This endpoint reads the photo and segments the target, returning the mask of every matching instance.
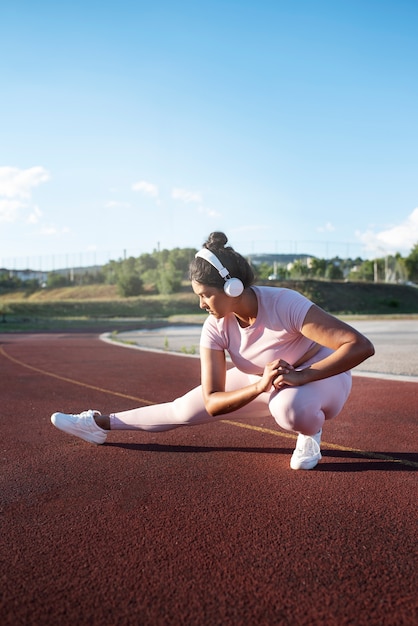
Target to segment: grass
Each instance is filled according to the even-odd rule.
[[[145,295],[132,298],[122,298],[117,295],[116,287],[109,285],[95,285],[49,290],[40,290],[32,294],[17,292],[0,294],[0,332],[35,332],[80,330],[103,331],[122,330],[176,323],[202,323],[206,315],[199,312],[197,299],[188,286],[186,291],[169,296],[157,295]],[[336,315],[348,317],[383,316],[393,317],[418,316],[418,289],[405,285],[352,283],[317,281],[289,281],[275,285],[296,289],[326,310]]]

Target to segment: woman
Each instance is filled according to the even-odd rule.
[[[351,391],[351,375],[349,370],[374,354],[374,348],[369,340],[353,328],[327,313],[297,292],[289,289],[253,286],[254,274],[248,262],[231,247],[227,246],[227,237],[222,233],[214,232],[190,265],[190,277],[194,293],[198,296],[201,308],[210,314],[203,326],[200,345],[201,361],[201,385],[173,402],[138,408],[103,416],[97,411],[89,410],[79,414],[54,413],[50,419],[57,428],[96,444],[105,443],[108,430],[125,430],[166,431],[180,426],[201,424],[221,419],[223,415],[233,413],[236,418],[273,416],[280,427],[299,434],[290,463],[292,469],[313,469],[321,458],[320,445],[323,422],[339,414]],[[227,370],[226,351],[230,356],[234,367]]]

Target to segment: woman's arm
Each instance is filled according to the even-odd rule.
[[[278,373],[286,370],[280,370],[280,361],[278,360],[266,365],[262,377],[256,382],[243,388],[232,391],[225,391],[226,373],[227,369],[225,355],[223,351],[206,348],[201,348],[201,377],[204,400],[206,409],[211,415],[215,416],[230,413],[248,404],[264,391],[268,391],[272,388],[273,380],[277,377]]]
[[[351,369],[370,357],[374,354],[374,346],[366,337],[350,326],[313,304],[305,317],[302,329],[303,335],[321,345],[332,349],[334,352],[325,358],[300,371],[290,371],[276,378],[274,382],[275,387],[279,388],[286,385],[299,385],[333,376]]]

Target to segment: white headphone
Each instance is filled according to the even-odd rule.
[[[237,297],[241,295],[244,290],[244,285],[240,279],[231,277],[227,268],[225,268],[215,254],[206,248],[201,249],[194,257],[199,257],[204,259],[210,263],[218,272],[225,281],[224,288],[226,295],[233,297]]]

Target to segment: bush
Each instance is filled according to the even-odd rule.
[[[69,277],[63,274],[53,272],[49,272],[47,278],[47,288],[58,288],[62,287],[71,286],[71,281]]]
[[[180,291],[181,287],[181,282],[182,274],[180,271],[176,271],[173,266],[165,268],[159,270],[156,284],[157,288],[159,294],[164,295],[169,295],[174,293]]]
[[[141,295],[143,292],[143,281],[137,274],[133,273],[121,273],[118,278],[117,285],[119,295],[123,297],[131,297]]]

